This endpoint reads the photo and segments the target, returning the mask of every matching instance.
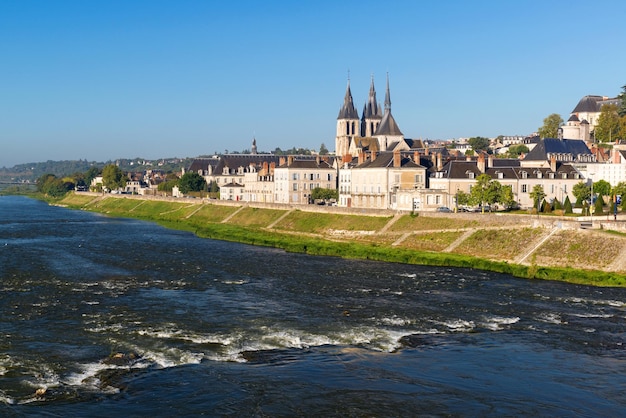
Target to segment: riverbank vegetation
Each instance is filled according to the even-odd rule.
[[[542,243],[549,231],[545,228],[523,226],[522,218],[514,216],[507,217],[476,214],[474,219],[423,215],[373,216],[318,212],[289,209],[261,208],[211,203],[187,200],[173,201],[140,199],[140,198],[70,194],[57,203],[72,208],[100,212],[112,216],[129,217],[156,222],[164,226],[192,232],[201,237],[280,248],[286,251],[318,255],[424,265],[471,268],[514,275],[522,278],[566,281],[572,283],[602,286],[626,286],[626,271],[603,271],[610,257],[617,258],[626,245],[626,238],[618,235],[594,234],[590,231],[580,234],[575,231],[561,231]],[[532,257],[521,259],[529,249],[537,247]],[[597,235],[605,235],[606,244],[598,244]],[[599,261],[590,264],[589,254]]]

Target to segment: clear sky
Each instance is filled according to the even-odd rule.
[[[384,101],[385,75],[389,73],[393,114],[404,135],[409,138],[442,139],[477,136],[525,135],[536,131],[548,114],[559,113],[566,121],[579,99],[588,94],[616,96],[625,82],[626,1],[531,0],[521,1],[347,1],[73,0],[0,0],[0,166],[49,160],[80,159],[103,161],[124,158],[192,157],[208,153],[249,149],[254,136],[260,151],[298,147],[318,149],[322,142],[333,151],[337,115],[342,104],[348,76],[357,109],[361,113],[373,74],[379,102]]]

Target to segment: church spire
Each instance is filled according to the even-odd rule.
[[[348,78],[348,81],[343,105],[338,115],[338,119],[359,119],[358,113],[354,105],[350,87],[350,81]]]
[[[386,112],[391,110],[391,101],[390,97],[389,80],[389,76],[387,72],[386,83],[386,92],[384,106],[385,106],[385,110]]]

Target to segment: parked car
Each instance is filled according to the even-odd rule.
[[[453,211],[450,208],[446,207],[439,207],[435,210],[438,212],[445,213],[450,213]]]

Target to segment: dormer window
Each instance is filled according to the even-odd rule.
[[[525,171],[521,171],[520,174],[522,179],[527,179],[528,173]]]
[[[541,171],[537,171],[537,178],[539,179],[543,178],[543,173]]]
[[[497,171],[496,174],[498,179],[503,179],[503,173],[499,171]]]
[[[562,173],[562,177],[563,179],[567,179],[567,173]]]
[[[551,172],[550,171],[549,176],[550,179],[554,179],[555,177],[555,173]]]

